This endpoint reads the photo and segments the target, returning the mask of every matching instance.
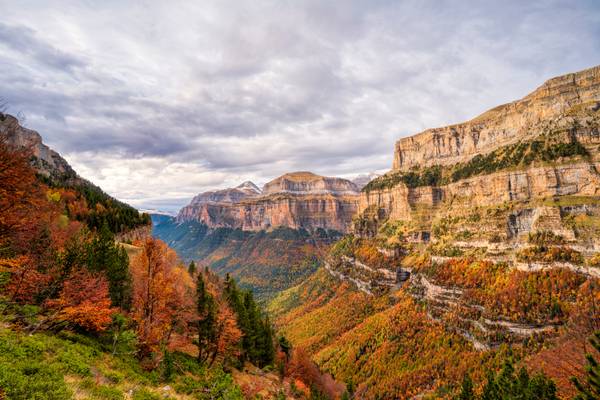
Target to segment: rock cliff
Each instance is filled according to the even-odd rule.
[[[23,127],[14,116],[6,114],[0,113],[0,135],[5,136],[9,144],[16,147],[28,149],[31,153],[33,157],[32,161],[37,170],[41,175],[69,180],[81,179],[63,157],[43,143],[41,135],[36,131]]]
[[[359,194],[356,185],[345,179],[320,176],[309,172],[294,172],[279,177],[265,184],[261,192],[253,183],[246,183],[235,188],[203,193],[195,197],[190,204],[182,209],[176,219],[180,222],[195,220],[203,222],[211,228],[224,227],[252,231],[256,231],[278,227],[287,227],[312,231],[318,228],[343,232],[347,232],[351,226],[352,218],[357,211]]]
[[[427,130],[414,136],[399,140],[396,145],[393,168],[389,173],[371,182],[363,189],[359,204],[359,214],[355,221],[355,232],[362,236],[376,236],[385,224],[403,225],[397,232],[405,240],[438,242],[443,240],[451,243],[459,239],[446,236],[453,228],[455,234],[477,239],[482,246],[497,247],[494,243],[508,241],[524,241],[527,233],[542,230],[551,231],[592,251],[600,245],[589,230],[599,228],[595,222],[600,212],[598,205],[600,191],[600,66],[551,79],[523,99],[497,107],[468,122],[451,126]],[[539,215],[537,223],[518,224],[523,215]]]
[[[400,139],[395,146],[393,169],[406,171],[415,166],[440,165],[449,165],[464,161],[478,154],[483,154],[499,147],[514,143],[536,135],[540,123],[547,122],[566,113],[575,106],[587,104],[593,108],[600,98],[600,65],[586,70],[550,79],[533,92],[522,99],[514,102],[498,106],[467,122],[439,128],[430,129],[413,136]]]

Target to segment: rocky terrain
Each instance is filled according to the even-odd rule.
[[[438,243],[436,250],[442,256],[452,253],[451,247],[478,249],[492,258],[513,262],[518,250],[528,246],[528,234],[545,231],[562,238],[565,245],[573,246],[588,256],[600,249],[599,237],[594,234],[598,229],[600,177],[598,170],[600,157],[600,66],[552,79],[521,100],[497,107],[466,123],[428,130],[417,135],[399,140],[396,145],[393,170],[369,183],[362,191],[354,232],[365,237],[376,236],[385,225],[396,230],[396,240]]]
[[[358,189],[352,182],[339,178],[324,177],[308,172],[296,172],[283,175],[265,184],[262,191],[249,181],[235,188],[203,193],[195,197],[190,204],[182,209],[177,217],[177,222],[201,221],[211,228],[221,227],[254,231],[283,227],[312,231],[319,229],[345,232],[349,230],[358,205]]]
[[[34,166],[39,173],[47,177],[51,177],[60,178],[64,180],[78,180],[83,181],[83,179],[79,178],[73,169],[63,157],[43,143],[41,136],[38,132],[24,127],[20,125],[18,120],[14,116],[0,113],[0,134],[6,137],[10,145],[27,149],[32,153]]]

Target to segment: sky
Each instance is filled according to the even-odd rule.
[[[492,107],[521,98],[549,78],[600,64],[600,1],[302,1],[298,0],[134,1],[58,1],[0,0],[0,97],[10,104],[9,113],[23,112],[26,127],[37,130],[47,144],[64,156],[80,175],[99,185],[108,193],[137,207],[176,211],[200,191],[234,186],[248,179],[260,185],[286,172],[308,170],[322,175],[348,177],[391,168],[394,141],[429,128],[465,121]]]

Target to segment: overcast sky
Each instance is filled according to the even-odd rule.
[[[287,171],[308,170],[325,175],[351,177],[355,174],[391,168],[394,140],[428,128],[467,120],[496,105],[521,98],[551,77],[600,64],[600,1],[447,1],[221,1],[0,1],[0,95],[10,103],[12,112],[24,111],[28,128],[34,129],[80,173],[116,197],[135,206],[174,210],[187,203],[194,194],[208,189],[233,186],[247,179],[261,184]]]

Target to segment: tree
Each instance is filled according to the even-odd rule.
[[[596,400],[600,399],[600,365],[596,359],[594,358],[592,354],[586,354],[587,364],[585,368],[587,375],[585,382],[582,382],[573,376],[572,381],[578,391],[578,394],[575,399],[578,400]],[[595,350],[600,353],[600,331],[597,331],[590,339],[590,343]]]
[[[521,368],[517,376],[515,376],[512,362],[506,361],[501,371],[494,377],[494,373],[489,373],[486,384],[484,386],[481,400],[558,400],[556,393],[556,387],[553,381],[540,373],[530,379],[529,375],[525,369]]]
[[[46,302],[48,307],[56,312],[49,318],[52,322],[52,328],[74,325],[89,331],[104,331],[110,324],[115,310],[111,308],[111,303],[108,288],[108,281],[102,276],[83,269],[73,272],[65,281],[58,298]]]
[[[461,391],[457,399],[460,400],[473,400],[475,399],[473,391],[473,383],[469,375],[467,374],[464,378],[462,382],[461,389]]]
[[[188,272],[190,275],[194,275],[195,274],[197,270],[196,265],[194,261],[191,261],[188,267]]]
[[[0,250],[0,255],[8,250],[11,240],[23,232],[30,231],[35,221],[35,211],[42,205],[44,198],[41,187],[36,180],[35,173],[29,163],[29,153],[19,150],[9,145],[6,134],[0,129]]]
[[[88,267],[93,271],[101,271],[105,273],[109,283],[109,289],[110,295],[113,305],[125,309],[129,309],[131,305],[132,283],[129,265],[129,258],[124,248],[115,244],[115,240],[114,236],[106,223],[104,223],[90,243],[88,249]]]
[[[278,340],[278,343],[281,350],[285,355],[288,362],[291,355],[291,352],[292,346],[288,339],[285,336],[281,335]]]
[[[214,359],[215,350],[214,350],[217,337],[216,323],[217,315],[216,316],[217,308],[215,300],[213,296],[208,290],[202,273],[198,273],[196,289],[197,307],[198,355],[198,362],[207,362],[211,357]]]
[[[133,282],[132,316],[136,324],[140,350],[140,358],[152,355],[157,356],[159,348],[168,341],[171,331],[172,324],[171,310],[168,304],[174,304],[170,300],[173,295],[173,276],[171,272],[178,262],[177,257],[173,250],[169,249],[164,242],[148,237],[143,244],[143,250],[132,260],[131,267]]]

